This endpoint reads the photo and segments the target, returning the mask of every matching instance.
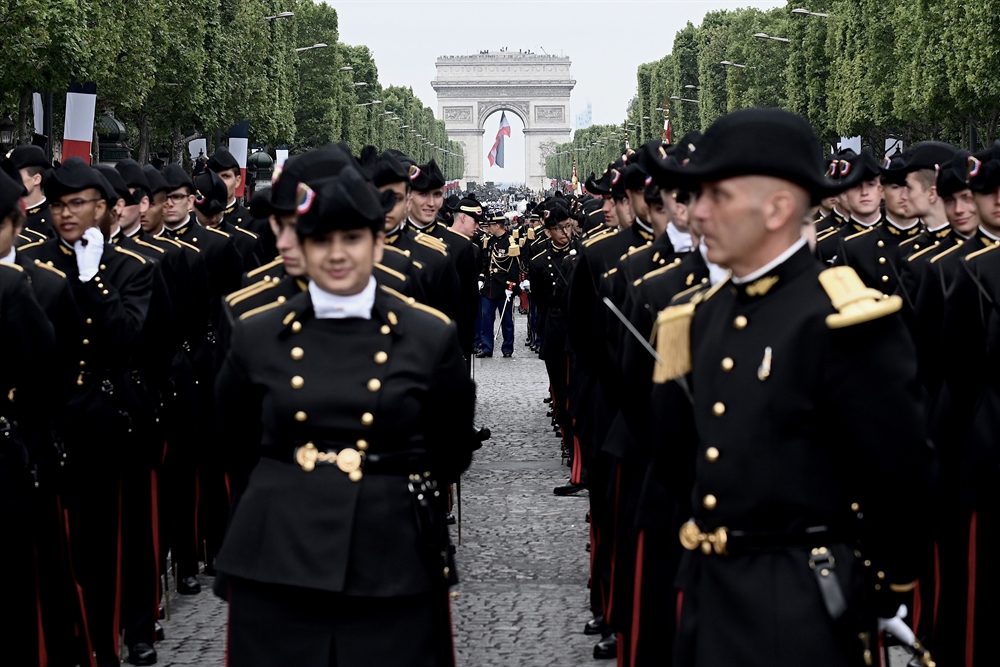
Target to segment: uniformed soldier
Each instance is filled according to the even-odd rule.
[[[691,518],[679,533],[685,550],[677,581],[684,595],[674,656],[676,664],[851,665],[872,659],[878,649],[872,617],[894,618],[901,596],[913,590],[917,559],[926,536],[918,526],[925,508],[914,507],[930,485],[929,459],[913,349],[899,315],[903,299],[868,289],[849,266],[823,271],[810,254],[800,230],[810,205],[835,192],[836,184],[824,177],[818,140],[806,121],[785,111],[750,108],[716,120],[678,176],[702,188],[691,215],[700,221],[710,260],[731,269],[733,277],[682,305],[662,311],[657,321],[658,381],[672,381],[673,398],[657,407],[674,420],[676,437],[656,445],[668,460],[661,470],[671,471],[667,487],[689,501]]]
[[[260,242],[260,253],[263,264],[276,256],[275,239],[267,220],[254,217],[249,209],[237,200],[236,193],[243,184],[242,171],[236,158],[227,148],[219,146],[207,163],[207,169],[218,174],[225,184],[228,196],[221,230],[231,234],[238,228],[255,234]]]
[[[385,208],[377,191],[351,166],[334,178],[306,191],[296,224],[311,282],[308,290],[271,309],[248,317],[238,326],[218,383],[219,412],[228,436],[223,453],[233,469],[249,471],[249,483],[235,511],[217,566],[223,575],[216,589],[230,601],[228,657],[234,667],[285,664],[321,667],[332,665],[440,666],[454,664],[448,608],[448,587],[455,577],[449,556],[442,491],[471,461],[474,390],[460,350],[455,326],[441,312],[401,298],[377,284],[372,267],[382,253]]]
[[[10,154],[10,162],[19,172],[27,194],[21,199],[26,210],[27,220],[23,232],[28,239],[23,242],[32,242],[56,237],[50,209],[42,187],[44,176],[51,169],[51,165],[42,149],[34,144],[15,147]]]
[[[521,250],[508,231],[506,216],[495,214],[489,220],[488,230],[491,236],[483,245],[481,267],[479,275],[479,289],[481,313],[478,358],[489,358],[493,356],[495,337],[493,327],[498,311],[500,314],[500,328],[502,332],[501,352],[505,358],[512,357],[514,344],[513,303],[513,291],[519,282],[520,268],[518,258]]]
[[[220,176],[210,169],[194,178],[194,186],[197,193],[194,202],[195,213],[200,224],[205,227],[227,234],[231,239],[242,257],[244,271],[252,270],[266,263],[260,241],[256,234],[240,227],[228,224],[225,220],[225,199],[227,192],[226,185]]]

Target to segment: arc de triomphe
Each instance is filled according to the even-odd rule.
[[[550,182],[545,175],[545,158],[553,153],[557,144],[571,140],[570,94],[575,84],[570,73],[570,57],[493,51],[476,55],[439,57],[436,62],[437,77],[431,83],[438,96],[438,117],[444,120],[449,138],[463,144],[465,157],[464,181],[483,182],[482,165],[486,150],[494,138],[484,141],[484,124],[488,116],[502,110],[517,116],[523,121],[525,140],[525,182],[532,189],[548,189]]]

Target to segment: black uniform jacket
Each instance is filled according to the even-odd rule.
[[[437,311],[395,296],[380,286],[370,319],[315,320],[308,291],[275,308],[243,320],[235,329],[229,353],[217,381],[216,395],[225,439],[220,443],[228,466],[238,472],[257,464],[235,509],[216,565],[222,573],[252,580],[364,596],[386,597],[426,593],[443,582],[441,568],[432,571],[423,560],[408,475],[429,473],[443,485],[455,480],[471,461],[475,392],[459,348],[455,326]],[[296,448],[311,442],[322,451],[359,450],[365,453],[361,479],[355,482],[336,465],[319,465],[308,473],[295,460]],[[412,463],[403,458],[404,451],[412,453]]]
[[[416,232],[404,223],[394,231],[386,235],[386,244],[407,255],[419,271],[410,275],[420,284],[419,289],[426,297],[426,304],[457,320],[460,314],[461,298],[461,286],[459,276],[454,262],[450,257],[446,245],[438,239],[432,236]]]
[[[862,558],[870,559],[889,583],[912,583],[925,534],[918,525],[925,509],[913,507],[914,498],[927,498],[931,452],[927,442],[913,346],[900,315],[890,315],[831,330],[826,317],[836,312],[818,278],[822,268],[805,247],[755,281],[738,285],[723,280],[699,302],[690,328],[691,373],[686,376],[693,403],[679,392],[665,405],[679,434],[692,422],[697,440],[676,438],[669,445],[676,469],[693,471],[692,519],[707,533],[721,528],[779,539],[808,535],[800,544],[740,551],[736,538],[730,539],[728,556],[687,550],[676,582],[685,594],[678,638],[679,664],[834,665],[857,664],[861,651],[858,636],[864,584]],[[827,612],[809,558],[809,547],[829,547],[848,610],[839,627],[852,628],[841,635]],[[861,555],[852,545],[863,534]]]
[[[511,236],[509,232],[499,236],[492,236],[486,241],[481,256],[481,268],[479,280],[485,283],[479,292],[482,296],[492,299],[504,298],[506,290],[517,286],[520,276],[520,264],[517,257],[511,256]]]
[[[225,210],[223,221],[228,231],[228,227],[238,227],[253,233],[259,238],[261,246],[263,258],[271,258],[277,254],[276,239],[270,226],[268,218],[254,218],[250,211],[244,206],[235,202]]]

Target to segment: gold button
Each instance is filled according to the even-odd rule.
[[[885,264],[886,262],[886,258],[884,257],[880,257],[878,261],[880,265],[881,264]]]
[[[885,245],[883,241],[879,240],[877,243],[877,247],[881,248]]]
[[[106,265],[102,264],[99,266],[100,270],[106,270]]]
[[[87,366],[86,365],[86,362],[83,360],[80,361],[80,366],[83,367]]]
[[[390,327],[387,325],[382,325],[381,329],[380,330],[382,334],[386,335],[390,333],[391,331]]]
[[[362,424],[366,426],[370,426],[373,422],[374,418],[372,414],[368,412],[366,412],[362,415],[361,420]]]
[[[883,580],[884,580],[886,576],[884,571],[878,571],[877,574],[878,579]]]
[[[720,417],[724,414],[726,410],[726,406],[721,402],[716,402],[713,406],[712,411],[715,416]]]
[[[193,237],[192,240],[193,243],[197,243],[198,239],[195,237]]]
[[[299,422],[305,422],[307,419],[307,414],[303,411],[299,411],[295,413],[295,420]]]
[[[882,278],[882,282],[887,282],[889,281],[889,277],[887,275],[883,275]]]
[[[717,506],[717,500],[715,496],[711,494],[707,494],[703,499],[703,505],[705,509],[712,510]]]
[[[98,283],[98,287],[101,289],[105,288],[104,287],[103,283],[99,282]]]
[[[291,326],[291,330],[293,333],[297,333],[301,331],[302,327],[301,323],[297,321],[293,322]]]
[[[398,319],[394,312],[390,311],[387,316],[390,322],[394,326],[398,324]]]
[[[82,343],[84,344],[82,345],[89,345],[90,341],[87,339],[83,339]]]
[[[377,392],[381,387],[381,382],[376,378],[370,379],[367,384],[367,387],[370,392]]]
[[[87,318],[86,320],[86,324],[92,324],[92,320],[91,318]]]
[[[383,351],[379,351],[374,355],[374,360],[376,364],[383,364],[387,361],[388,357],[387,353]]]
[[[102,294],[104,295],[108,295],[109,293],[109,291],[107,290],[103,290]]]
[[[734,323],[734,327],[739,330],[743,329],[747,326],[748,322],[747,317],[740,315],[735,318]]]
[[[291,380],[291,385],[293,389],[301,389],[304,385],[304,379],[300,376],[294,376]]]
[[[294,360],[301,360],[304,355],[304,350],[300,347],[294,347],[291,351],[291,358]]]
[[[710,462],[714,462],[718,460],[720,454],[718,449],[715,447],[708,447],[705,453],[706,460]]]
[[[722,370],[727,372],[731,370],[734,366],[734,361],[731,357],[727,357],[722,360],[721,365]]]
[[[368,449],[369,445],[367,441],[363,439],[361,439],[356,442],[356,446],[359,451],[365,451]]]
[[[858,503],[853,503],[852,502],[851,507],[852,512],[857,512],[861,509]]]

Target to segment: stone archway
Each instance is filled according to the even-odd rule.
[[[525,181],[532,189],[547,189],[549,182],[545,175],[545,158],[557,144],[569,141],[572,133],[570,122],[570,94],[575,84],[570,72],[571,60],[567,57],[527,53],[489,52],[471,56],[442,56],[436,61],[437,77],[432,83],[438,97],[438,117],[445,121],[449,139],[461,142],[465,147],[465,162],[464,181],[482,183],[482,160],[484,156],[484,125],[487,118],[498,111],[508,111],[517,115],[523,122],[525,141]]]

